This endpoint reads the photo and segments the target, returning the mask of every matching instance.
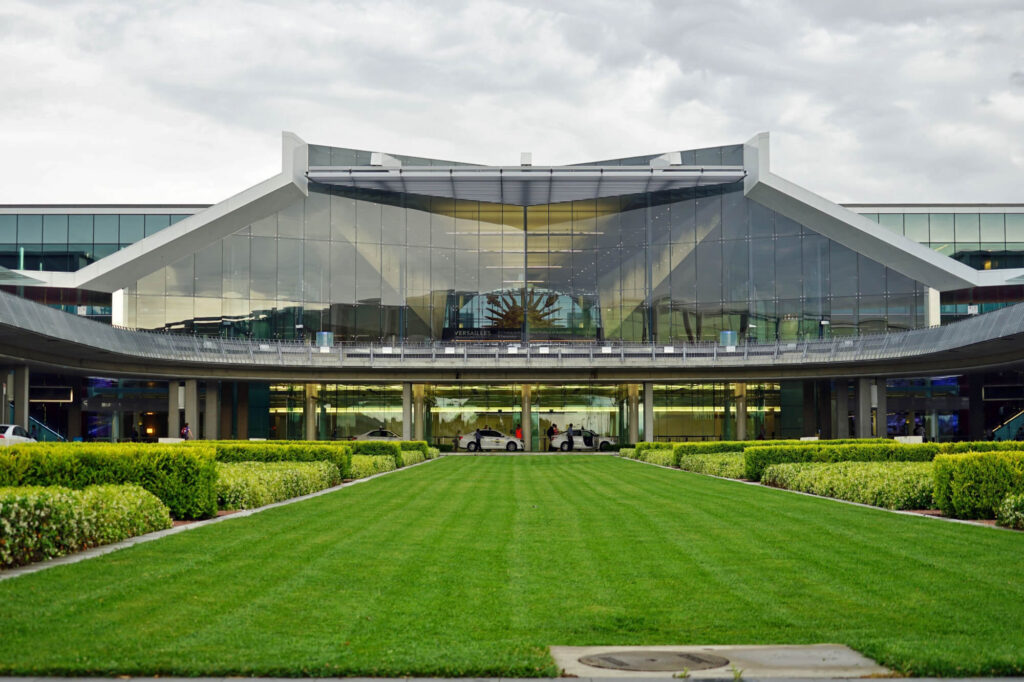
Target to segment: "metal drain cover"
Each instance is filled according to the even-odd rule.
[[[694,670],[705,670],[727,665],[730,661],[723,657],[705,653],[645,650],[634,650],[587,655],[578,659],[580,663],[594,667],[632,671],[677,671],[685,669]]]

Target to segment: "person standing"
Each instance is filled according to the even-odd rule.
[[[192,432],[189,423],[185,421],[185,423],[181,430],[181,438],[185,440],[192,440]]]
[[[552,443],[553,438],[557,433],[557,429],[556,424],[552,423],[547,430],[546,433],[548,440],[548,449],[554,449]]]
[[[573,424],[569,423],[566,433],[566,440],[568,447],[568,451],[572,451],[574,447],[573,430]]]
[[[477,451],[481,451],[481,431],[479,427],[477,427],[474,433],[475,446]]]

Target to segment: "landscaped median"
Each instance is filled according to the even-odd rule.
[[[932,462],[879,462],[845,461],[825,463],[788,463],[770,465],[764,472],[761,482],[766,485],[891,509],[929,509],[933,507],[934,476]]]

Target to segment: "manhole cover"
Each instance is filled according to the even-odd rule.
[[[720,667],[728,664],[729,660],[723,657],[704,653],[640,650],[596,654],[584,656],[578,659],[583,664],[596,667],[632,671],[676,671],[685,669],[694,670],[702,670]]]

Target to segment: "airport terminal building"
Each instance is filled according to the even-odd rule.
[[[520,427],[532,448],[544,449],[549,424],[583,426],[621,441],[914,434],[941,440],[1024,434],[1024,389],[1019,364],[1024,352],[1024,262],[1024,205],[837,205],[770,172],[767,133],[741,144],[560,166],[488,166],[308,144],[286,132],[281,173],[214,206],[0,205],[0,354],[8,372],[3,386],[15,420],[45,437],[101,439],[175,435],[184,419],[202,437],[343,439],[381,427],[443,445],[484,424],[509,433]]]

